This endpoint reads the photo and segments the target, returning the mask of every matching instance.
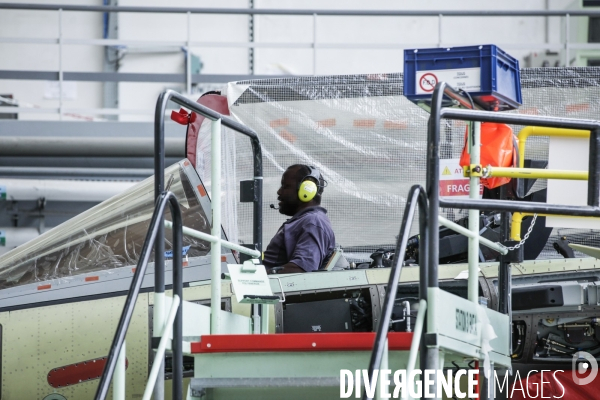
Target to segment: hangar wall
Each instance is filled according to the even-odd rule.
[[[357,74],[402,72],[403,48],[465,45],[477,43],[495,43],[520,60],[534,51],[543,51],[538,45],[547,43],[557,45],[564,41],[564,18],[532,16],[462,17],[409,16],[396,17],[255,15],[251,31],[248,15],[117,13],[113,16],[116,28],[111,30],[103,13],[62,11],[62,37],[67,40],[114,38],[128,43],[116,46],[114,55],[99,44],[64,44],[61,58],[56,40],[59,35],[59,16],[57,11],[3,10],[0,14],[0,38],[21,38],[12,42],[0,41],[0,70],[58,71],[60,62],[64,71],[99,72],[112,69],[121,73],[184,73],[186,53],[180,44],[188,40],[207,44],[190,48],[195,62],[201,63],[200,74],[248,74],[251,68],[256,75],[312,75]],[[183,93],[187,88],[183,84],[159,82],[118,82],[118,108],[125,111],[117,119],[128,121],[151,121],[154,103],[158,93],[169,87]],[[56,84],[43,80],[18,80],[0,79],[0,94],[12,94],[21,104],[33,107],[58,107]],[[252,4],[255,9],[271,9],[352,10],[365,10],[365,3],[360,1],[340,2],[332,0],[298,2],[265,0],[222,0],[217,6],[224,8],[247,8]],[[388,0],[369,1],[368,10],[475,10],[489,12],[489,4],[471,0],[449,2],[438,0],[400,3]],[[102,108],[104,93],[103,82],[73,81],[64,85],[65,106],[81,109]],[[494,10],[520,10],[524,11],[581,8],[579,0],[534,0],[526,2],[511,0],[494,4]],[[143,6],[198,7],[215,7],[214,2],[177,0],[168,2],[153,0],[144,2]],[[89,118],[111,119],[115,117],[89,114],[83,111],[70,113],[62,119],[77,120]],[[19,113],[19,119],[58,119],[56,113]],[[199,93],[223,85],[224,81],[195,85],[192,92]],[[102,0],[69,0],[63,4],[103,5]],[[107,1],[103,2],[123,6],[140,6],[139,2],[131,0]],[[586,25],[587,17],[570,17],[570,24],[574,27]],[[257,46],[250,63],[248,44],[250,34]],[[27,38],[48,38],[48,44],[29,44]],[[22,0],[14,3],[32,3]]]

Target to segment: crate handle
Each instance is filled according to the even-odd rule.
[[[461,60],[459,61],[464,62],[465,60],[465,58],[479,58],[477,57],[446,57],[442,58],[435,58],[433,59],[434,63],[436,63],[440,61],[457,60]],[[419,60],[422,61],[426,61],[424,60]]]
[[[496,60],[498,61],[498,65],[505,71],[509,71],[508,70],[510,67],[511,66],[507,64],[500,60]]]

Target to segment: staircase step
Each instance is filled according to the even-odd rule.
[[[206,388],[221,388],[264,387],[339,387],[340,383],[339,377],[262,377],[260,378],[192,378],[190,384],[191,390],[198,390]]]
[[[191,343],[191,354],[210,353],[262,352],[331,351],[372,351],[376,333],[372,332],[345,333],[292,333],[270,334],[239,334],[207,335],[201,336],[200,341]],[[401,332],[389,332],[388,337],[388,346],[390,351],[399,350],[406,351],[410,349],[413,333]]]

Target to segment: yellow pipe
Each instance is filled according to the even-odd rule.
[[[580,180],[588,180],[588,171],[582,171],[558,170],[553,170],[529,168],[493,167],[489,166],[485,168],[485,177],[499,177],[522,178],[529,179],[533,178],[548,179]]]
[[[519,167],[524,168],[525,152],[525,144],[529,136],[549,136],[566,137],[589,138],[590,132],[591,131],[570,129],[555,128],[543,127],[527,126],[520,131],[518,135],[519,145]]]
[[[536,215],[533,213],[526,213],[514,212],[512,215],[510,233],[510,240],[517,241],[521,240],[520,232],[521,234],[521,228],[522,220],[526,217]],[[542,214],[538,213],[537,216],[540,217],[549,217],[553,216],[556,217],[579,218],[596,218],[594,217],[578,217],[569,215],[551,214]]]
[[[517,241],[517,242],[521,240],[521,227],[522,221],[525,217],[535,215],[532,213],[526,213],[514,212],[512,215],[510,234],[510,240]],[[542,216],[546,217],[550,215],[546,214],[538,214],[537,213],[538,217]]]

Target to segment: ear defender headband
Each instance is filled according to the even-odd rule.
[[[298,197],[300,201],[305,202],[309,202],[322,190],[323,186],[320,186],[320,182],[321,175],[318,169],[311,166],[307,166],[311,172],[303,178],[298,188]],[[311,180],[310,178],[314,179],[318,184]]]

